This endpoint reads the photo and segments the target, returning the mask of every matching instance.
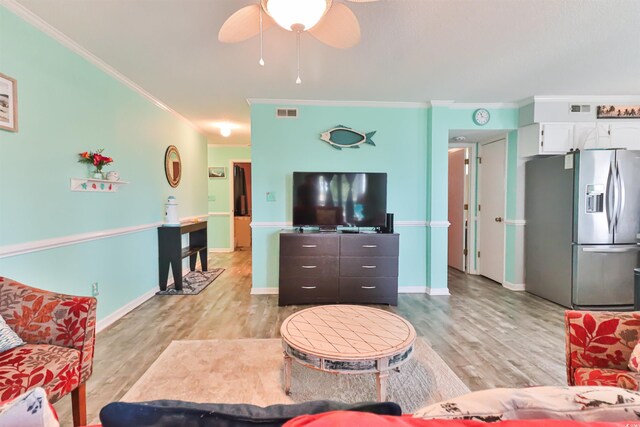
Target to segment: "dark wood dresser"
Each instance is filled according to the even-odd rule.
[[[292,231],[282,231],[280,235],[279,286],[279,305],[338,303],[361,303],[397,305],[398,287],[399,234],[303,233]]]

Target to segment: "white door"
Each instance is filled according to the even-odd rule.
[[[501,140],[481,146],[481,163],[479,167],[479,176],[480,184],[479,201],[480,209],[478,213],[479,221],[479,248],[480,256],[479,260],[480,274],[502,284],[504,277],[504,234],[505,190],[505,175],[506,141]]]

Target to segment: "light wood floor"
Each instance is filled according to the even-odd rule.
[[[563,316],[564,308],[524,292],[510,291],[487,279],[449,270],[449,297],[401,293],[397,307],[384,307],[408,319],[414,326],[419,336],[424,337],[451,368],[472,390],[500,387],[518,387],[536,385],[565,385]],[[110,402],[119,400],[147,369],[172,340],[258,338],[277,338],[282,321],[301,306],[278,307],[276,295],[250,295],[251,281],[251,253],[242,251],[229,254],[210,254],[209,267],[222,267],[227,270],[198,296],[155,296],[97,335],[93,374],[87,385],[88,420],[95,420],[101,408]],[[55,404],[63,425],[71,425],[70,397]]]

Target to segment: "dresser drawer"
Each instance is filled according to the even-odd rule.
[[[340,303],[381,303],[397,305],[397,301],[398,285],[397,278],[382,278],[378,277],[374,278],[360,277],[342,277],[340,280]]]
[[[280,234],[280,256],[338,256],[340,242],[338,234],[310,234],[306,235],[301,233],[297,233],[285,234]]]
[[[281,277],[279,287],[279,305],[322,303],[334,303],[338,300],[339,292],[339,282],[338,278],[296,279],[282,279]]]
[[[313,257],[299,256],[284,256],[280,258],[280,269],[279,273],[281,278],[304,278],[327,277],[337,277],[339,273],[339,259],[336,257],[328,257],[317,256]]]
[[[354,235],[340,235],[340,256],[398,256],[399,250],[399,235],[395,234],[358,234]]]
[[[340,277],[398,277],[398,258],[394,257],[340,257]]]

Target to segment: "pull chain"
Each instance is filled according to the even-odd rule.
[[[302,81],[300,77],[300,39],[301,31],[296,31],[297,37],[297,75],[296,84],[301,85]]]
[[[260,56],[259,65],[264,67],[265,63],[263,59],[263,11],[261,3],[260,6],[260,14],[259,18],[260,34]]]

